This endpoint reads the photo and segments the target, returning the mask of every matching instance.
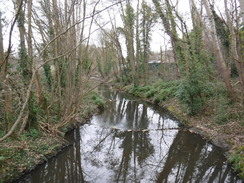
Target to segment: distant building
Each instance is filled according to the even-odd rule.
[[[158,78],[158,77],[166,79],[167,77],[167,80],[172,80],[176,79],[176,75],[175,74],[177,69],[176,66],[174,59],[173,51],[171,50],[167,51],[165,51],[161,53],[153,53],[149,59],[148,64],[148,69],[150,77],[154,77]]]
[[[149,63],[147,64],[158,64],[162,62],[159,60],[151,60],[147,62]]]
[[[174,59],[173,52],[172,50],[166,50],[168,51],[164,51],[161,53],[152,53],[152,54],[149,58],[148,64],[149,62],[149,64],[164,63],[175,63]]]

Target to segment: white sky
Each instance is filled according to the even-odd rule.
[[[153,27],[152,38],[151,46],[151,50],[155,52],[159,52],[161,46],[163,50],[164,49],[166,48],[169,49],[170,45],[169,40],[163,30],[163,26],[160,19],[159,19],[159,23],[158,23]],[[5,49],[6,49],[8,42],[8,35],[10,27],[10,23],[14,16],[14,13],[12,0],[0,0],[0,11],[4,13],[2,18],[9,24],[5,24],[3,33],[4,35],[4,43]],[[189,0],[178,0],[178,5],[177,8],[183,18],[187,23],[189,30],[191,29],[191,25],[189,7]],[[100,23],[105,22],[103,23],[109,22],[109,18],[108,13],[112,11],[111,15],[112,14],[116,13],[117,17],[116,16],[117,22],[117,26],[122,26],[122,22],[119,16],[120,16],[120,9],[118,6],[113,8],[114,12],[110,9],[106,11],[105,10],[102,14],[98,15],[98,19]],[[13,44],[14,44],[13,48],[17,51],[16,49],[18,46],[18,36],[17,23],[15,26],[13,37]],[[102,9],[107,6],[114,3],[114,0],[101,0],[100,4],[97,9]],[[210,0],[215,3],[219,10],[223,12],[223,0]],[[92,35],[91,43],[98,45],[99,45],[99,39],[98,37],[99,33],[95,33],[97,34]],[[154,6],[151,0],[146,0],[153,8]],[[93,30],[97,29],[98,27],[94,25]],[[174,3],[174,5],[177,0],[170,0]],[[109,23],[106,27],[107,27],[108,29],[111,24]],[[197,3],[201,0],[196,0]],[[135,1],[133,2],[137,2],[137,0]],[[92,1],[88,1],[89,3]],[[91,12],[92,8],[90,8]]]

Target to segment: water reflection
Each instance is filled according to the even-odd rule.
[[[215,147],[208,143],[199,136],[182,129],[177,121],[164,111],[144,103],[138,102],[136,98],[130,98],[123,93],[104,93],[105,97],[110,100],[110,106],[103,113],[93,117],[90,124],[81,127],[70,134],[69,139],[75,143],[63,151],[57,156],[38,168],[19,182],[51,183],[68,182],[66,183],[85,182],[96,183],[131,182],[135,183],[162,182],[231,182],[242,182],[232,172],[229,166],[224,163],[225,160],[221,152]]]

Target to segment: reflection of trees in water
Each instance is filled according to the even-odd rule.
[[[140,165],[142,165],[144,160],[151,155],[154,151],[154,146],[150,142],[149,135],[148,133],[138,132],[120,132],[117,137],[123,139],[123,141],[120,148],[123,148],[123,151],[119,166],[116,174],[115,181],[118,182],[120,181],[125,182],[130,174],[134,174],[130,179],[136,180],[137,172],[136,172]],[[147,107],[136,102],[132,101],[127,101],[127,102],[120,100],[117,109],[119,116],[125,116],[127,124],[127,128],[132,129],[141,129],[139,128],[147,129],[149,121],[147,113]],[[128,171],[132,171],[133,169],[133,173]],[[138,165],[137,164],[138,161]]]
[[[140,104],[135,101],[125,99],[120,94],[109,92],[105,97],[111,100],[109,105],[103,113],[96,118],[103,123],[109,123],[109,128],[103,128],[92,126],[87,126],[87,136],[80,139],[80,130],[75,130],[72,142],[74,142],[72,147],[64,149],[62,153],[47,163],[45,167],[32,174],[30,182],[40,183],[71,182],[99,182],[102,175],[97,172],[101,167],[108,173],[112,174],[108,181],[119,182],[138,182],[142,179],[146,180],[145,177],[151,177],[146,181],[159,182],[236,182],[235,177],[230,173],[231,169],[218,160],[221,154],[212,149],[210,145],[208,145],[197,135],[188,132],[170,133],[173,131],[149,131],[145,132],[141,131],[122,131],[114,129],[110,129],[111,126],[121,123],[121,119],[125,124],[127,129],[147,129],[152,121],[156,121],[156,129],[164,128],[168,123],[169,116],[164,114],[160,115],[145,105]],[[152,171],[157,174],[155,180],[150,180],[153,176]],[[172,141],[168,140],[172,134],[177,134],[171,137]],[[155,136],[159,141],[153,141]],[[152,175],[148,176],[149,171]]]
[[[177,182],[186,182],[194,180],[197,182],[201,182],[203,177],[210,182],[214,180],[221,180],[221,182],[226,182],[226,177],[230,176],[230,168],[224,168],[223,162],[218,161],[220,155],[214,151],[207,151],[208,145],[198,136],[193,134],[189,135],[182,132],[178,133],[171,146],[168,152],[168,156],[163,171],[158,176],[158,182],[167,182],[168,177],[172,176],[173,170],[176,183]],[[130,132],[121,132],[117,131],[112,136],[110,146],[112,148],[116,138],[123,139],[120,147],[122,150],[121,158],[115,160],[112,154],[107,153],[108,159],[119,166],[112,166],[108,167],[115,172],[115,182],[120,182],[133,181],[135,182],[144,175],[138,175],[139,169],[143,167],[145,173],[147,168],[144,163],[147,158],[154,153],[154,145],[150,143],[149,133],[137,132],[132,131]],[[106,114],[110,117],[103,116],[106,120],[103,121],[114,121],[119,122],[124,117],[127,123],[127,127],[130,129],[136,129],[140,128],[144,129],[148,128],[149,123],[152,119],[151,115],[148,116],[148,107],[145,105],[141,105],[134,101],[122,100],[117,94],[109,97],[114,100],[119,98],[120,100],[112,102],[111,105],[110,110],[117,109],[114,111],[110,111]],[[164,116],[158,116],[158,128],[163,127],[160,121],[164,121]],[[164,138],[163,130],[162,132],[161,142],[167,145],[167,143]],[[163,156],[163,158],[161,162],[165,161]],[[112,151],[110,147],[108,151]],[[218,162],[214,162],[213,160],[217,160]]]
[[[154,146],[150,143],[149,134],[148,132],[124,132],[113,129],[114,133],[112,135],[110,129],[107,133],[103,130],[96,135],[96,144],[93,148],[93,154],[95,154],[99,151],[98,147],[105,148],[109,147],[105,159],[109,159],[109,161],[116,163],[118,168],[115,169],[115,166],[110,166],[106,168],[110,169],[116,173],[114,177],[116,182],[120,181],[125,182],[130,175],[134,175],[130,179],[136,180],[138,166],[142,166],[143,162],[152,154],[154,153]],[[115,121],[120,121],[123,117],[125,121],[128,129],[134,129],[147,128],[149,122],[146,105],[142,105],[134,101],[122,100],[118,100],[116,101],[112,101],[107,111],[106,111],[100,116],[99,120],[112,123]],[[119,160],[115,160],[113,148],[116,140],[117,137],[117,141],[122,141],[119,148],[123,149]],[[119,96],[109,96],[113,99],[119,98]],[[135,172],[131,172],[132,169]]]
[[[222,156],[221,152],[217,153],[214,149],[207,150],[211,147],[207,144],[201,139],[201,137],[195,134],[189,134],[189,132],[184,132],[182,131],[177,134],[168,152],[168,156],[162,171],[158,173],[156,182],[160,183],[169,182],[209,182],[235,182],[234,178],[231,174],[230,168],[223,164],[223,162],[217,160]]]
[[[113,171],[113,182],[137,182],[145,177],[152,167],[147,165],[146,160],[155,153],[155,148],[149,137],[149,132],[137,132],[133,131],[127,132],[122,132],[118,130],[99,130],[96,134],[96,140],[92,143],[93,148],[81,155],[80,144],[80,135],[79,130],[75,131],[75,143],[72,148],[67,149],[61,154],[57,158],[53,159],[37,174],[32,175],[32,182],[40,182],[44,183],[59,182],[86,182],[85,179],[89,182],[99,182],[99,178],[94,176],[96,172],[92,175],[88,173],[96,169],[84,172],[81,166],[81,156],[85,156],[92,164],[98,168],[101,166],[106,166],[107,170]],[[198,136],[187,132],[179,132],[176,136],[167,154],[167,159],[162,158],[161,164],[164,162],[164,168],[157,176],[156,182],[236,182],[236,178],[231,175],[231,169],[218,160],[222,153],[217,153]],[[105,156],[106,164],[97,156],[101,151],[101,149],[106,149]],[[122,149],[121,155],[117,155],[118,142],[121,142],[119,148]],[[86,169],[86,163],[83,162],[84,169]],[[160,166],[157,166],[156,171],[160,170]]]
[[[118,95],[117,93],[113,93],[113,96],[111,93],[109,96],[105,96],[108,100],[109,98],[108,107],[107,105],[106,109],[101,115],[102,118],[105,123],[109,123],[110,125],[114,125],[119,123],[123,117],[125,113],[125,108],[128,101],[123,99],[121,99],[117,100],[119,96]]]
[[[81,165],[80,144],[80,135],[79,130],[75,130],[74,132],[76,138],[73,145],[73,148],[68,147],[68,148],[63,149],[62,153],[61,153],[56,157],[53,158],[48,161],[45,165],[41,166],[30,175],[24,182],[43,183],[61,183],[68,182],[66,183],[75,182],[85,183],[83,172]]]
[[[122,94],[115,93],[111,96],[104,96],[110,100],[106,109],[101,115],[102,121],[111,125],[115,125],[120,123],[124,120],[127,126],[125,127],[130,128],[134,128],[139,127],[143,124],[147,129],[147,124],[149,120],[147,116],[147,106],[138,103],[138,102],[130,100],[125,99],[120,95]],[[143,109],[140,108],[143,106]]]
[[[177,121],[171,120],[170,119],[171,123],[167,122],[167,124],[164,124],[165,119],[169,120],[170,118],[169,114],[165,112],[164,113],[158,112],[154,108],[148,107],[151,105],[143,104],[142,104],[134,100],[129,100],[124,98],[121,93],[116,93],[116,92],[112,94],[114,95],[105,96],[109,99],[108,105],[103,113],[99,115],[99,121],[101,121],[103,125],[112,126],[118,126],[125,129],[148,129],[149,124],[158,122],[157,123],[154,127],[159,129],[161,128],[178,127]]]
[[[136,182],[138,178],[137,177],[137,170],[138,170],[143,167],[142,166],[144,162],[148,157],[154,153],[154,146],[150,143],[149,134],[148,132],[136,132],[130,131],[132,132],[122,132],[118,134],[118,137],[123,139],[123,141],[120,147],[121,148],[123,149],[122,155],[118,169],[116,171],[115,182],[126,182],[129,177],[130,181]],[[144,175],[139,175],[142,176]]]

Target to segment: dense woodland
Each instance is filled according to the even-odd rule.
[[[47,132],[61,134],[60,129],[68,123],[77,119],[83,102],[98,85],[89,83],[95,77],[105,82],[119,83],[134,92],[142,91],[149,98],[154,96],[154,102],[158,103],[173,97],[179,101],[188,115],[195,115],[201,112],[206,106],[207,101],[216,99],[223,107],[218,108],[220,113],[227,113],[226,103],[231,104],[239,109],[243,109],[244,101],[244,39],[243,14],[238,0],[223,0],[221,9],[213,0],[189,0],[184,2],[189,4],[190,9],[187,17],[178,7],[179,0],[59,0],[12,0],[5,10],[0,12],[0,102],[0,143],[12,136],[18,136],[27,131],[35,129]],[[156,53],[151,50],[151,41],[156,27],[160,27],[162,32],[160,41],[169,43],[166,50],[162,47],[160,53]],[[161,63],[156,72],[151,71],[148,63],[156,54]],[[173,61],[165,67],[167,60],[166,53],[170,53]],[[243,111],[235,111],[236,118],[243,116]],[[229,117],[220,116],[219,122],[228,121]],[[93,39],[97,39],[97,44],[94,43]],[[1,5],[6,1],[0,1]],[[149,84],[155,84],[153,88]],[[101,16],[105,14],[106,19]]]

